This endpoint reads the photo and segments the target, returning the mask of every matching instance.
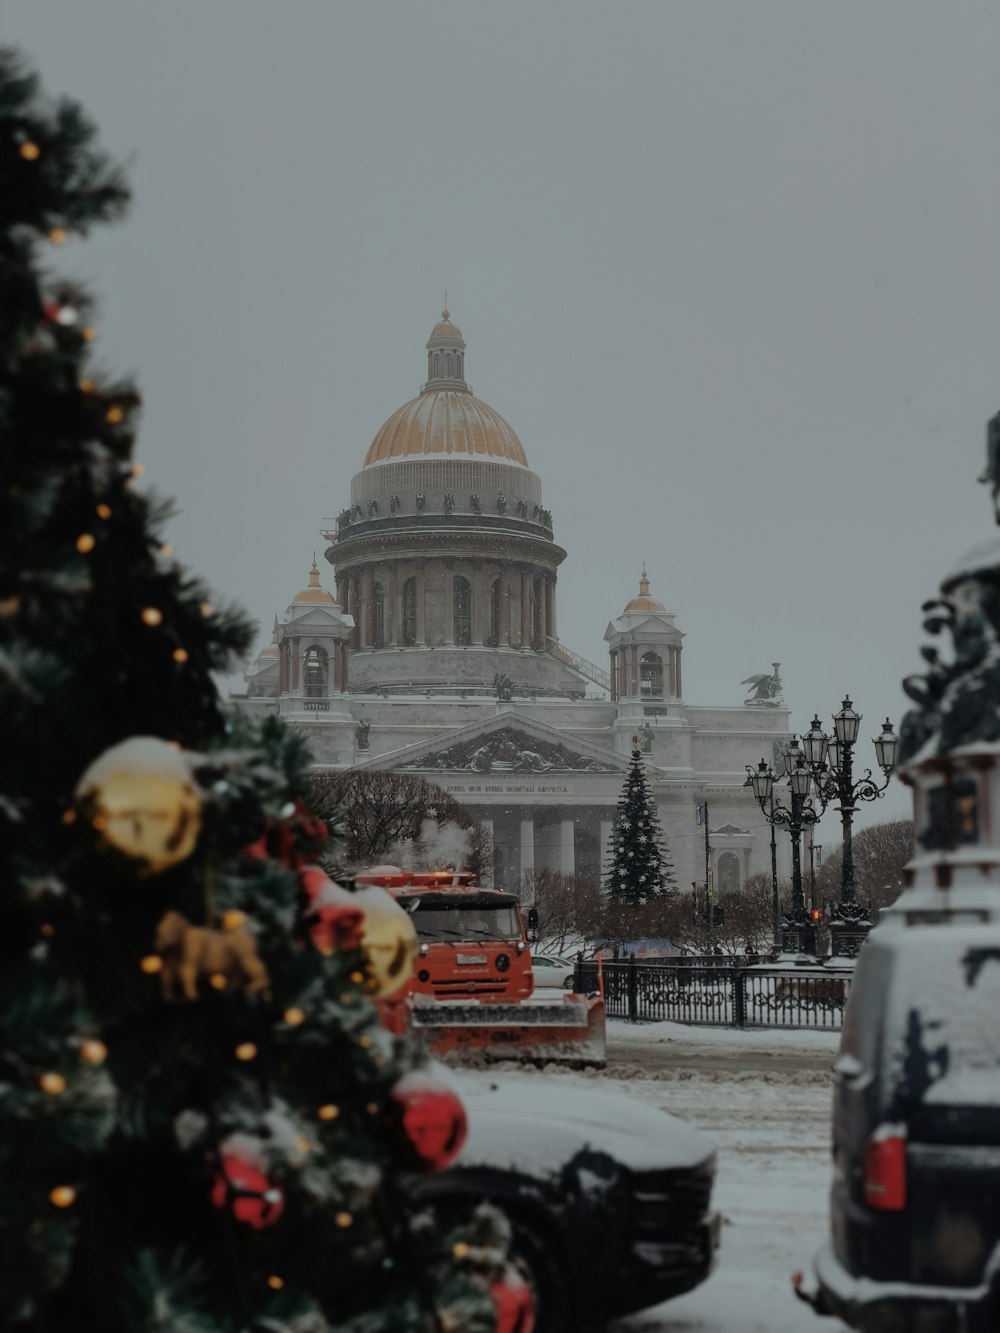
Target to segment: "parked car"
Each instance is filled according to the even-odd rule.
[[[575,962],[558,956],[537,955],[533,953],[531,960],[535,987],[559,987],[567,990],[572,989],[575,971]]]
[[[833,1156],[830,1239],[813,1261],[818,1290],[806,1296],[820,1314],[835,1314],[855,1329],[896,1333],[995,1333],[1000,1326],[1000,1022],[1000,924],[981,922],[875,930],[861,952],[847,1005],[839,1055],[834,1065]]]
[[[460,1091],[469,1115],[469,1137],[457,1162],[446,1172],[420,1179],[413,1187],[420,1197],[430,1199],[444,1222],[462,1219],[484,1200],[505,1212],[513,1227],[513,1254],[530,1281],[536,1301],[536,1333],[576,1333],[687,1291],[702,1282],[712,1270],[718,1245],[719,1219],[710,1206],[716,1163],[714,1146],[709,1136],[664,1112],[620,1093],[564,1086],[544,1076],[502,1075],[442,1070]]]

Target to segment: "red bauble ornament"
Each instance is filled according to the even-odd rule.
[[[534,1300],[530,1289],[525,1279],[517,1269],[509,1264],[499,1279],[491,1285],[490,1291],[497,1317],[496,1333],[533,1333],[535,1322]]]
[[[300,799],[291,803],[291,812],[279,822],[269,820],[261,836],[253,843],[244,848],[244,854],[259,859],[271,858],[279,861],[287,868],[298,868],[314,857],[326,843],[329,837],[326,823],[311,812]]]
[[[300,883],[309,901],[306,917],[310,937],[315,947],[324,954],[337,950],[352,950],[360,947],[364,914],[354,895],[336,883],[318,866],[303,866],[298,870]]]
[[[220,1156],[221,1168],[216,1177],[211,1196],[213,1203],[219,1208],[229,1206],[235,1218],[258,1230],[269,1227],[277,1222],[284,1210],[284,1197],[282,1191],[274,1186],[261,1169],[259,1155],[254,1150],[254,1141],[245,1136],[234,1136],[221,1145]]]
[[[404,1076],[392,1089],[390,1096],[399,1109],[401,1126],[409,1147],[412,1164],[417,1169],[436,1171],[445,1169],[457,1158],[467,1138],[467,1118],[464,1105],[455,1090],[421,1071],[415,1071]]]

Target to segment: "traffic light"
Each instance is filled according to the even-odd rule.
[[[721,905],[713,905],[713,912],[712,923],[714,927],[722,927],[725,923],[725,908]]]

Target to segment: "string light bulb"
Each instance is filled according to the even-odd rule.
[[[95,340],[97,336],[97,330],[92,326],[85,326],[82,331],[82,336],[85,341],[90,342]]]
[[[209,601],[203,601],[200,605],[199,609],[203,617],[208,618],[214,613],[214,607]]]
[[[43,937],[50,938],[55,934],[55,927],[49,922],[44,922],[41,926],[40,930]]]
[[[53,1095],[61,1095],[65,1090],[67,1085],[66,1080],[62,1075],[57,1072],[50,1071],[42,1074],[38,1080],[39,1085],[46,1094]]]
[[[97,516],[103,520],[109,520],[113,512],[107,504],[103,502],[97,505],[96,510]]]
[[[82,393],[89,394],[94,391],[94,381],[88,377],[80,379],[78,387]]]
[[[470,1253],[470,1246],[465,1241],[461,1241],[454,1244],[452,1248],[453,1257],[460,1260],[467,1258]]]
[[[246,1062],[253,1060],[257,1054],[257,1048],[255,1044],[250,1042],[245,1042],[238,1045],[235,1049],[235,1055],[237,1059]]]
[[[141,618],[144,624],[151,627],[157,626],[161,624],[163,619],[163,614],[158,608],[152,607],[145,607],[141,613]]]
[[[177,663],[182,664],[188,661],[189,655],[186,649],[179,647],[173,650],[172,659]]]
[[[223,927],[226,931],[234,931],[245,925],[248,919],[246,914],[239,909],[231,908],[226,911],[223,915],[222,921]]]
[[[80,1043],[79,1052],[80,1057],[86,1064],[99,1065],[104,1062],[108,1054],[108,1048],[103,1042],[97,1039],[86,1039]]]
[[[142,476],[145,472],[145,466],[140,463],[134,463],[131,468],[131,474],[135,477]]]
[[[63,228],[56,227],[50,230],[48,234],[48,239],[53,245],[60,246],[66,243],[69,238],[69,233]]]
[[[168,543],[163,543],[160,547],[160,553],[165,556],[172,556],[174,553],[174,548],[172,544]]]
[[[209,980],[212,987],[217,990],[224,990],[227,986],[227,978],[224,973],[216,972],[211,974]]]
[[[71,809],[66,809],[61,816],[61,822],[65,825],[72,825],[76,820],[77,816],[75,810]]]
[[[84,554],[88,553],[94,549],[96,541],[93,535],[89,533],[83,533],[77,538],[76,545],[77,551]]]
[[[284,1012],[283,1017],[285,1023],[290,1026],[299,1026],[305,1019],[305,1012],[301,1008],[295,1007],[291,1007]]]
[[[51,1203],[55,1206],[61,1208],[68,1208],[76,1201],[77,1195],[77,1190],[71,1186],[65,1185],[53,1188],[50,1192],[48,1197]]]
[[[22,158],[29,161],[36,161],[40,155],[40,149],[37,143],[31,140],[27,140],[19,145],[19,153]]]
[[[17,613],[20,608],[20,598],[16,595],[14,595],[0,600],[0,617],[6,618]]]
[[[344,1229],[348,1228],[352,1225],[354,1220],[352,1214],[346,1210],[338,1212],[335,1216],[336,1225]]]
[[[114,405],[108,409],[105,415],[106,421],[111,424],[119,424],[124,418],[124,412],[120,406]]]
[[[283,1289],[285,1285],[284,1279],[274,1273],[267,1278],[267,1285],[273,1290],[277,1291]]]
[[[317,1114],[320,1119],[326,1121],[331,1121],[337,1118],[340,1114],[339,1107],[333,1104],[324,1104],[318,1110]]]
[[[154,954],[143,957],[140,963],[141,970],[148,975],[154,975],[162,971],[163,967],[163,959]]]

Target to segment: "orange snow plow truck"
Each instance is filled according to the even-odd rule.
[[[565,993],[558,999],[536,999],[528,936],[516,897],[507,890],[476,886],[472,872],[439,871],[415,872],[379,867],[356,873],[355,883],[383,886],[410,915],[418,938],[418,957],[407,989],[385,1005],[384,1021],[397,1030],[409,1029],[436,1055],[462,1058],[603,1066],[605,1062],[605,1015],[603,998]]]

